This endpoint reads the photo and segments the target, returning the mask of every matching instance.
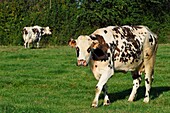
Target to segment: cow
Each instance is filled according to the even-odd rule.
[[[29,44],[32,43],[33,43],[34,46],[34,42],[37,42],[38,38],[40,34],[40,33],[37,28],[29,27],[24,27],[23,30],[23,34],[24,46],[25,48],[29,48]]]
[[[107,90],[106,84],[109,79],[114,73],[118,71],[122,72],[126,72],[130,71],[133,79],[133,87],[130,95],[128,99],[130,102],[134,101],[135,96],[142,80],[141,76],[143,72],[145,76],[145,88],[146,86],[145,97],[143,102],[148,103],[149,101],[149,95],[153,79],[154,71],[154,66],[156,57],[156,53],[158,45],[157,43],[158,41],[157,35],[152,32],[147,26],[137,25],[139,26],[130,26],[126,25],[124,26],[110,26],[103,28],[98,29],[90,35],[80,35],[76,40],[71,38],[68,42],[69,46],[76,48],[77,60],[77,66],[87,66],[89,63],[94,76],[98,82],[96,86],[95,98],[92,102],[92,107],[98,107],[98,102],[99,96],[102,90],[104,93],[104,100],[103,105],[109,105],[110,101]]]
[[[34,48],[34,43],[37,43],[37,48],[39,48],[39,43],[41,39],[41,36],[46,35],[51,35],[52,34],[52,30],[47,26],[48,27],[41,27],[37,25],[36,26],[30,27],[24,27],[23,30],[23,38],[25,43],[24,44],[25,48],[27,48],[28,47],[29,49],[29,44],[32,43],[33,45]]]

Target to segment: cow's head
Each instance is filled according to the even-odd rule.
[[[91,49],[92,39],[88,36],[79,36],[76,40],[70,39],[68,42],[68,44],[72,47],[76,48],[77,60],[77,65],[80,66],[87,66],[89,62],[91,55]]]
[[[41,28],[41,34],[43,35],[47,34],[45,35],[51,35],[52,34],[52,30],[48,27],[45,27]]]
[[[79,36],[76,40],[70,39],[68,42],[68,43],[71,47],[75,47],[76,48],[77,58],[77,65],[80,66],[87,66],[90,60],[90,58],[94,60],[108,60],[109,54],[108,55],[107,51],[109,47],[107,43],[106,44],[102,36],[98,35],[94,35],[96,36]]]

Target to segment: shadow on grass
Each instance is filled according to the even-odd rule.
[[[131,88],[120,92],[115,93],[111,93],[107,94],[109,95],[109,98],[112,104],[115,100],[116,101],[119,100],[124,99],[128,96],[129,98],[132,89]],[[161,86],[163,87],[153,87],[151,88],[150,99],[153,100],[160,96],[163,92],[165,92],[170,91],[170,87],[166,86]],[[145,93],[145,86],[143,86],[139,88],[137,92],[137,96],[135,100],[136,101],[142,99],[144,99]],[[100,100],[102,98],[103,100],[103,94],[101,98],[100,96]]]

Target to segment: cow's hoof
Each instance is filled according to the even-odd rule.
[[[95,108],[99,107],[95,104],[92,104],[93,109],[94,108]]]
[[[111,101],[110,103],[110,100],[104,100],[103,106],[106,106],[110,105]]]
[[[143,101],[145,103],[149,103],[149,98],[147,97],[145,97]]]
[[[129,102],[133,102],[133,99],[131,98],[128,99]]]
[[[93,108],[97,108],[98,106],[98,102],[94,101],[93,100],[92,106]]]

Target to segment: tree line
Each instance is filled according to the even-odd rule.
[[[22,32],[23,27],[28,26],[32,26],[36,25],[43,26],[48,26],[52,28],[53,32],[51,36],[47,36],[43,37],[41,43],[49,45],[65,45],[70,38],[76,38],[80,35],[86,35],[90,34],[95,30],[99,28],[108,26],[113,25],[111,26],[119,25],[117,26],[126,25],[146,25],[154,32],[159,36],[159,43],[166,43],[170,42],[170,0],[0,0],[0,45],[23,45]]]

